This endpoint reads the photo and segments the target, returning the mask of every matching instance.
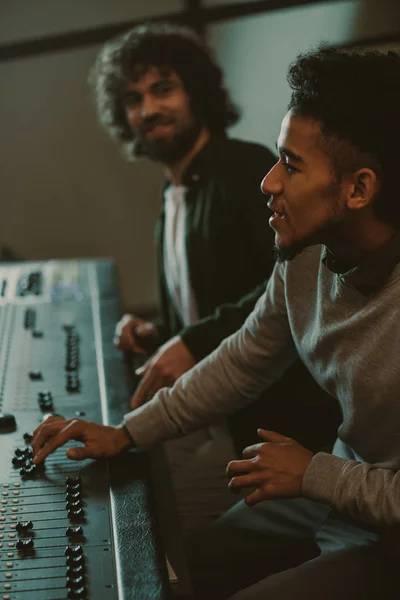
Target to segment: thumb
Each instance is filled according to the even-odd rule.
[[[137,325],[135,329],[135,334],[139,336],[139,337],[151,335],[154,333],[154,327],[153,323],[148,322],[144,322]]]
[[[91,457],[91,454],[88,448],[84,447],[75,447],[73,448],[69,448],[66,453],[67,457],[72,460],[78,460],[78,461],[86,459]]]
[[[130,406],[133,410],[137,408],[143,404],[145,400],[145,398],[141,392],[139,388],[140,387],[139,385],[137,389],[131,398],[130,405]]]
[[[135,371],[135,375],[141,377],[145,374],[147,370],[149,365],[149,361],[146,361],[142,366],[138,367]]]
[[[284,436],[281,434],[276,432],[263,429],[260,428],[256,430],[258,434],[261,439],[266,442],[279,443],[283,443],[294,442],[291,438]]]
[[[156,374],[154,369],[151,368],[147,369],[135,391],[134,395],[132,396],[130,405],[132,409],[136,409],[141,405],[147,400],[149,399],[149,392],[153,385]]]

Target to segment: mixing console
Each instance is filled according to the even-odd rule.
[[[53,261],[44,263],[20,263],[0,267],[0,600],[129,599],[143,600],[167,598],[169,588],[165,558],[158,537],[146,456],[130,452],[110,462],[87,460],[77,464],[66,457],[65,447],[58,450],[39,468],[32,464],[31,433],[40,421],[54,413],[68,418],[79,416],[99,422],[117,424],[124,414],[130,390],[125,367],[120,354],[112,345],[113,329],[120,315],[113,264],[109,261]]]

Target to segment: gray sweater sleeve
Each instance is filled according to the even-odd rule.
[[[317,453],[313,458],[303,478],[303,495],[311,499],[332,505],[338,510],[358,520],[380,526],[400,525],[400,472],[353,460],[348,460],[335,456],[322,453]]]
[[[165,388],[159,391],[150,402],[125,415],[125,424],[138,447],[146,448],[164,440],[184,435],[237,410],[259,396],[262,390],[278,379],[295,359],[296,355],[287,316],[283,277],[284,265],[279,265],[274,270],[265,293],[258,302],[253,312],[239,331],[225,340],[216,350],[179,379],[171,389]]]

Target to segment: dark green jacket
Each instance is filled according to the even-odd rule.
[[[269,276],[274,264],[273,249],[274,233],[267,222],[271,214],[266,205],[267,199],[260,191],[261,181],[276,161],[274,155],[262,146],[218,136],[213,138],[194,159],[185,173],[181,184],[187,187],[186,202],[186,251],[191,285],[196,299],[199,319],[209,316],[222,304],[237,301]],[[217,322],[205,338],[200,329],[188,327],[184,329],[168,293],[164,267],[164,209],[157,223],[156,234],[160,295],[161,326],[164,341],[179,332],[196,360],[210,352],[225,336]]]

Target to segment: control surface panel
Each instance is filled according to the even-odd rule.
[[[53,413],[68,418],[76,416],[106,424],[118,424],[126,410],[130,389],[129,379],[121,355],[112,345],[114,326],[120,316],[114,267],[111,261],[50,261],[45,263],[19,263],[0,266],[0,600],[131,599],[160,599],[168,597],[168,579],[165,558],[159,539],[146,456],[130,452],[110,462],[86,460],[78,463],[67,459],[65,446],[47,458],[44,465],[36,466],[32,464],[31,433],[39,423]]]

